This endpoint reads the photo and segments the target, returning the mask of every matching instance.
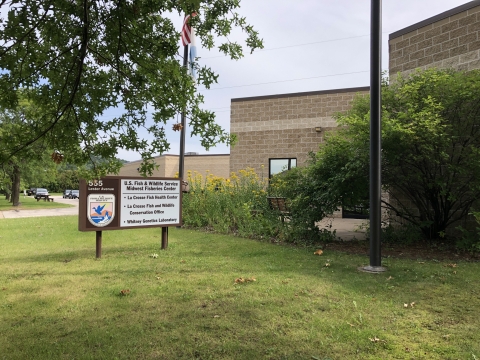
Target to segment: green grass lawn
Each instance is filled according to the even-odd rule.
[[[53,201],[54,202],[49,202],[42,200],[38,201],[32,196],[26,196],[24,197],[21,193],[20,198],[21,205],[18,207],[13,207],[11,203],[5,200],[3,196],[0,200],[0,211],[18,210],[22,210],[26,209],[31,210],[39,209],[58,208],[72,207],[73,205],[66,204]],[[52,195],[58,195],[57,193]]]
[[[103,232],[103,258],[95,260],[95,232],[81,233],[77,231],[77,217],[0,219],[0,358],[11,359],[328,359],[480,359],[480,263],[387,259],[383,260],[389,271],[382,274],[368,274],[357,271],[357,267],[368,264],[368,258],[326,251],[322,256],[315,256],[312,249],[276,245],[227,236],[170,228],[168,251],[160,250],[161,228]],[[238,278],[252,281],[235,283]]]

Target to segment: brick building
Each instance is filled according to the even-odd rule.
[[[475,0],[417,23],[389,35],[389,66],[390,78],[394,79],[400,71],[404,76],[417,69],[423,69],[434,67],[441,69],[446,68],[453,68],[457,70],[464,71],[480,68],[480,0]]]
[[[231,99],[231,110],[230,131],[238,136],[238,143],[230,150],[230,170],[236,172],[247,167],[252,167],[259,174],[263,171],[265,176],[270,175],[291,167],[304,165],[310,151],[315,152],[323,141],[325,132],[331,130],[337,126],[333,117],[335,113],[349,110],[352,99],[358,94],[365,94],[369,93],[369,87],[310,92]]]
[[[200,155],[196,153],[186,153],[184,159],[184,164],[185,178],[188,171],[196,171],[205,177],[208,174],[213,174],[216,176],[227,178],[229,177],[229,160],[230,156],[227,154]],[[179,155],[170,155],[166,154],[157,157],[154,159],[157,165],[159,165],[159,169],[155,171],[152,176],[159,177],[174,177],[178,171],[179,167]],[[138,169],[142,161],[135,161],[126,163],[121,169],[118,175],[121,176],[140,176]]]

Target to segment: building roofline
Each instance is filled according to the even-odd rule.
[[[470,9],[475,7],[480,6],[480,0],[475,0],[459,6],[429,18],[407,27],[390,34],[388,39],[391,40],[421,28],[432,24],[439,21]]]
[[[237,98],[231,99],[231,102],[238,102],[259,100],[263,100],[283,98],[294,97],[299,97],[313,95],[334,94],[352,92],[365,91],[369,91],[371,87],[367,86],[365,87],[360,87],[339,89],[327,90],[316,91],[306,92],[292,93],[272,95],[259,96],[251,97]]]

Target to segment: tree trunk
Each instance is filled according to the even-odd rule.
[[[20,175],[21,175],[19,166],[18,165],[14,165],[13,173],[12,192],[12,200],[13,206],[19,206],[21,205],[20,200]]]

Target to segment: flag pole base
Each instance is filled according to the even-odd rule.
[[[386,268],[382,266],[365,266],[363,267],[359,267],[358,270],[362,272],[371,273],[381,273],[387,271],[387,268]]]

